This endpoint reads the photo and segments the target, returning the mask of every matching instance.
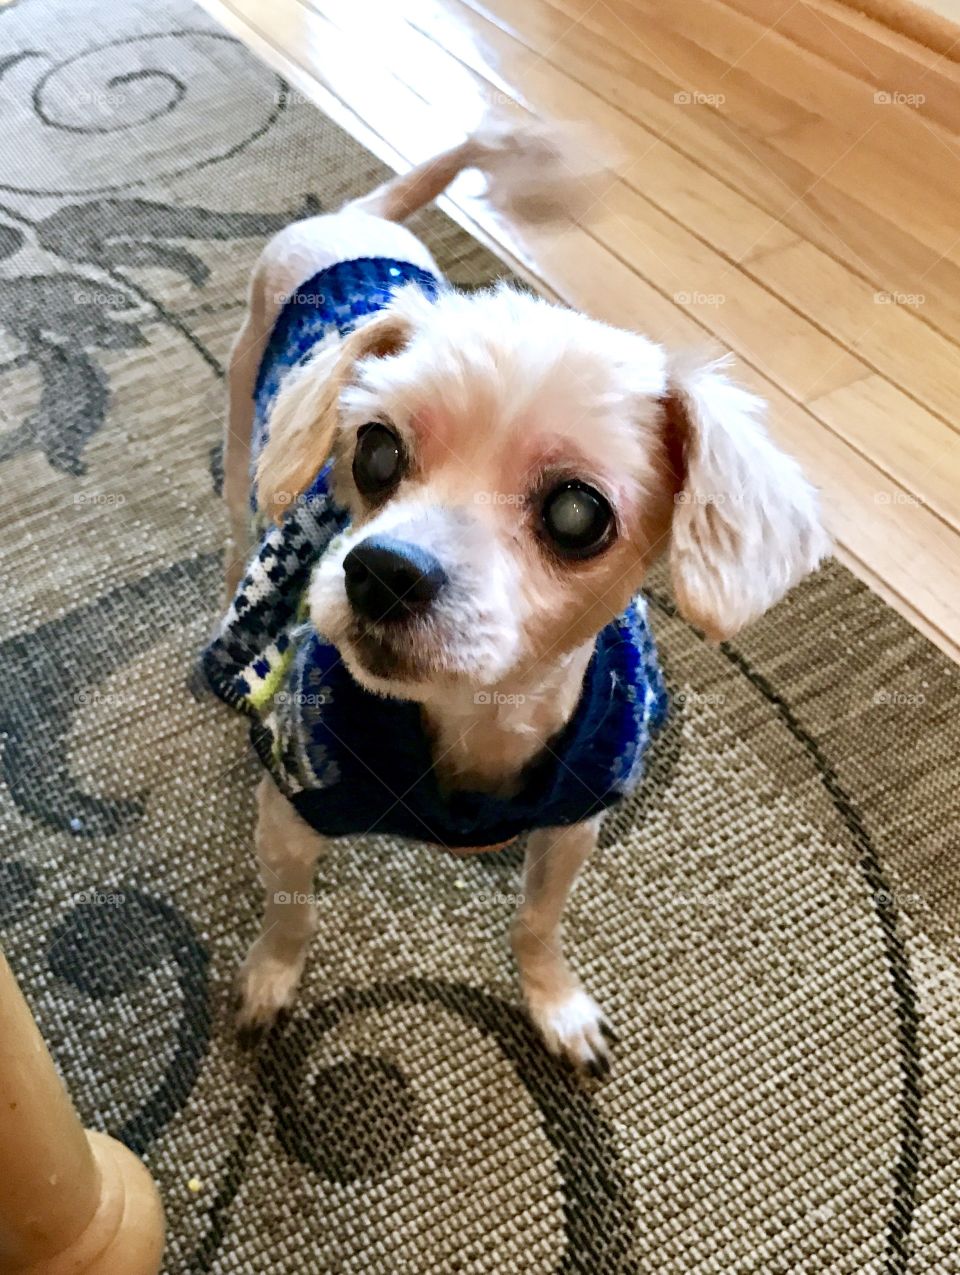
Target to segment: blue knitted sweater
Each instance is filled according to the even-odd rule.
[[[331,501],[324,470],[279,526],[268,527],[218,633],[201,658],[207,682],[221,699],[252,716],[251,740],[265,766],[305,820],[325,836],[387,832],[459,849],[498,845],[531,828],[574,824],[603,810],[631,791],[641,775],[644,750],[666,716],[667,698],[642,598],[598,635],[577,708],[569,722],[523,773],[518,791],[510,796],[441,788],[431,764],[430,746],[417,704],[373,694],[354,681],[335,648],[325,643],[306,620],[305,599],[313,566],[348,523],[345,512]],[[264,355],[256,386],[256,443],[262,446],[272,401],[286,373],[325,340],[338,340],[363,316],[381,307],[398,285],[414,283],[432,298],[442,284],[434,276],[409,263],[371,258],[338,263],[318,273],[284,306]]]

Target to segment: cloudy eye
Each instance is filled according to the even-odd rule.
[[[399,482],[402,473],[404,456],[400,439],[394,431],[379,422],[371,422],[361,427],[358,434],[352,469],[354,480],[359,491],[368,496],[381,494],[393,487]]]
[[[590,557],[605,548],[612,538],[614,530],[614,518],[610,506],[603,496],[593,488],[578,480],[569,480],[550,490],[543,501],[540,514],[543,531],[554,549],[564,556],[574,558]]]

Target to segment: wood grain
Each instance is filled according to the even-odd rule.
[[[960,437],[957,432],[960,277],[957,218],[946,195],[960,147],[949,127],[953,67],[924,49],[903,60],[903,72],[920,69],[944,83],[935,118],[894,103],[878,108],[872,101],[880,71],[855,71],[866,44],[841,58],[842,16],[829,12],[836,38],[821,54],[810,49],[812,24],[825,18],[822,0],[803,0],[803,13],[771,34],[745,1],[694,0],[698,22],[686,21],[689,5],[653,6],[646,0],[524,0],[397,0],[205,0],[215,15],[395,168],[406,167],[461,138],[487,107],[586,120],[618,155],[615,174],[589,226],[558,233],[507,224],[483,204],[468,178],[457,183],[443,204],[456,218],[550,296],[675,346],[713,344],[736,352],[741,379],[771,403],[771,429],[820,484],[841,559],[955,658],[960,652]],[[897,68],[895,43],[868,29],[884,51],[883,75]],[[750,34],[777,53],[770,63],[750,54]],[[724,102],[676,100],[691,89]],[[844,103],[842,118],[826,118],[831,101]],[[918,199],[918,174],[931,178]]]

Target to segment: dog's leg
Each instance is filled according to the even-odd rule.
[[[311,937],[316,927],[316,910],[312,896],[314,867],[327,842],[301,819],[270,777],[264,776],[258,788],[257,854],[265,895],[264,913],[259,935],[251,947],[238,975],[239,1006],[237,1016],[240,1029],[255,1030],[268,1028],[280,1010],[288,1008],[294,1000]]]
[[[225,588],[227,605],[231,602],[244,572],[250,549],[251,509],[250,505],[251,453],[254,412],[253,396],[257,374],[276,309],[267,303],[264,293],[265,271],[261,262],[254,271],[250,286],[247,315],[231,349],[228,371],[228,407],[225,425],[223,469],[223,497],[226,505],[229,529],[225,555]]]
[[[518,963],[524,999],[532,1019],[550,1050],[597,1075],[605,1074],[609,1069],[605,1032],[607,1028],[601,1010],[585,992],[567,964],[562,945],[561,918],[567,896],[581,867],[595,845],[599,818],[568,827],[543,829],[533,832],[529,839],[524,868],[523,901],[514,918],[511,931],[512,948]]]

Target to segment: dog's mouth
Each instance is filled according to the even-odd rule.
[[[348,635],[348,643],[353,657],[362,670],[379,679],[390,681],[406,681],[419,680],[424,671],[421,661],[414,657],[407,646],[379,626],[363,626],[357,623]]]
[[[448,652],[437,642],[437,636],[422,625],[376,626],[354,623],[341,646],[362,682],[367,677],[378,683],[392,683],[403,687],[397,693],[405,697],[418,697],[418,693],[429,689],[449,688],[462,684],[464,673],[451,665]]]

